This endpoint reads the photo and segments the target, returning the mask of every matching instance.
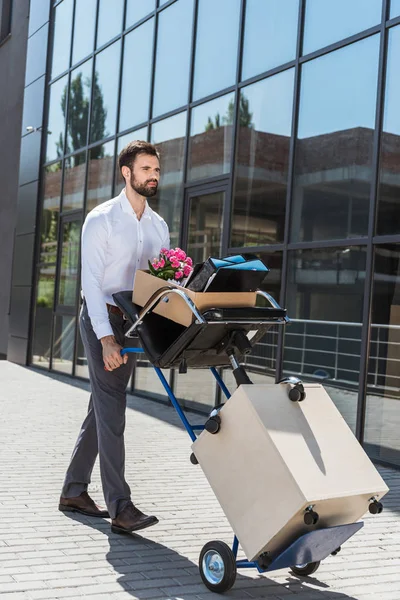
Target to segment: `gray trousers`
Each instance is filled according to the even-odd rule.
[[[125,479],[125,453],[124,438],[126,403],[126,388],[133,370],[133,353],[128,353],[128,363],[111,372],[105,370],[102,355],[102,346],[93,330],[85,302],[80,313],[80,331],[87,358],[91,389],[91,394],[87,414],[80,431],[65,478],[61,495],[66,498],[76,497],[87,490],[96,458],[99,453],[100,471],[104,497],[111,519],[115,517],[130,501],[130,489]],[[116,340],[122,346],[130,344],[124,334],[129,327],[128,322],[118,315],[110,312],[109,317]]]

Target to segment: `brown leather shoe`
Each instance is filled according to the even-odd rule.
[[[97,517],[108,518],[109,514],[108,511],[103,509],[96,505],[92,498],[91,499],[87,492],[83,492],[79,497],[70,498],[66,498],[60,497],[59,510],[63,512],[77,512],[88,516]]]
[[[123,534],[131,534],[131,533],[148,527],[158,523],[158,519],[154,516],[147,516],[131,503],[126,506],[117,516],[115,519],[112,519],[111,531],[114,533]]]

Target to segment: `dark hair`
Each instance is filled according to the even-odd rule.
[[[160,158],[159,153],[156,149],[155,146],[145,141],[137,140],[133,140],[126,145],[119,154],[118,161],[120,172],[124,165],[131,169],[136,158],[139,154],[146,154],[150,155],[155,156],[159,159]]]

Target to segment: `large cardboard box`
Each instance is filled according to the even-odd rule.
[[[148,271],[138,270],[135,276],[134,286],[132,299],[135,304],[143,307],[154,293],[161,288],[168,286],[177,288],[183,290],[188,297],[192,300],[201,313],[209,308],[228,307],[251,307],[255,306],[256,300],[256,292],[226,293],[222,293],[194,292],[176,284],[163,280],[152,275]],[[154,310],[154,312],[183,325],[188,326],[194,321],[194,315],[183,299],[175,294],[170,294],[167,299],[169,301],[162,300]]]
[[[285,384],[242,385],[238,388],[220,411],[222,429],[214,435],[204,431],[192,445],[192,449],[221,505],[248,559],[253,560],[264,552],[270,552],[272,557],[287,547],[300,535],[313,529],[357,522],[368,510],[369,500],[374,496],[380,499],[389,490],[322,386],[315,384],[305,385],[306,397],[302,402],[290,402]],[[304,524],[304,513],[310,505],[319,516],[318,525],[308,526]]]

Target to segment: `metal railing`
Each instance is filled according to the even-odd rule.
[[[291,319],[291,324],[285,329],[285,344],[283,364],[283,371],[317,380],[326,380],[336,385],[356,390],[358,388],[361,347],[361,323],[338,322],[333,321]],[[400,398],[400,325],[371,324],[370,354],[368,368],[368,392],[392,397]],[[272,374],[276,369],[277,329],[272,328],[255,347],[252,354],[246,361],[247,369]]]

